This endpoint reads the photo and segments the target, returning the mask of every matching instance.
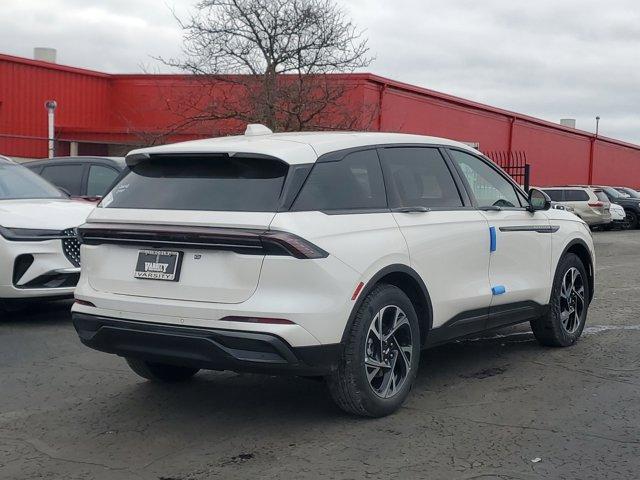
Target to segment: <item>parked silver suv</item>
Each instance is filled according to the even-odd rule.
[[[572,207],[575,214],[586,222],[590,226],[600,226],[608,224],[612,222],[612,218],[610,210],[611,204],[609,199],[602,189],[589,187],[571,186],[563,186],[561,187],[546,187],[542,189],[551,199],[554,202]]]

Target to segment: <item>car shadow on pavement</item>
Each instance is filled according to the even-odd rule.
[[[31,302],[15,305],[10,305],[7,310],[0,310],[0,325],[7,324],[29,324],[27,325],[68,323],[71,319],[71,315],[70,311],[74,300],[66,300],[48,301],[29,301]]]
[[[310,421],[326,422],[332,419],[342,422],[348,415],[340,411],[332,402],[326,384],[320,379],[312,379],[289,376],[273,376],[224,372],[202,371],[190,381],[182,384],[159,384],[148,382],[127,371],[127,385],[121,389],[118,395],[95,412],[97,418],[112,418],[119,415],[120,421],[153,424],[161,414],[163,424],[175,424],[182,428],[201,428],[203,423],[218,421],[240,428],[248,421],[260,422],[277,421],[295,422],[296,417],[301,419],[301,426]],[[421,364],[411,396],[445,388],[454,383],[463,383],[469,379],[483,379],[503,374],[511,363],[518,362],[515,358],[540,349],[530,332],[522,331],[491,338],[472,339],[448,344],[422,352]]]

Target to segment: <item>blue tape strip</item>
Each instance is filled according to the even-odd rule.
[[[492,227],[489,227],[490,237],[490,252],[495,252],[497,249],[497,243],[496,230],[494,226],[490,226]]]
[[[492,293],[494,296],[499,295],[506,293],[506,288],[504,287],[505,286],[500,285],[492,287]]]

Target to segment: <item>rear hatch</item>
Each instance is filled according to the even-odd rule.
[[[226,155],[153,156],[132,166],[130,171],[105,198],[80,232],[84,246],[83,253],[84,273],[95,290],[119,294],[180,300],[228,303],[239,303],[248,299],[257,287],[264,255],[259,233],[267,230],[278,208],[289,166],[275,158],[256,158]]]

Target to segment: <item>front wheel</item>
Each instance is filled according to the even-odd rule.
[[[144,378],[159,383],[173,383],[185,381],[194,376],[199,370],[194,368],[151,362],[140,359],[128,357],[126,361],[129,366],[135,373]]]
[[[590,296],[588,277],[584,265],[578,256],[570,253],[564,256],[559,263],[554,280],[549,311],[543,316],[531,322],[531,327],[536,338],[541,344],[546,346],[565,347],[574,344],[582,333],[586,320]]]
[[[367,295],[355,316],[337,371],[327,379],[330,392],[337,405],[347,412],[363,416],[379,417],[391,414],[402,405],[409,393],[417,372],[420,353],[420,333],[417,316],[414,307],[405,293],[395,285],[379,284]]]
[[[632,211],[626,211],[625,223],[624,224],[624,229],[634,229],[638,228],[638,217],[636,213]]]

